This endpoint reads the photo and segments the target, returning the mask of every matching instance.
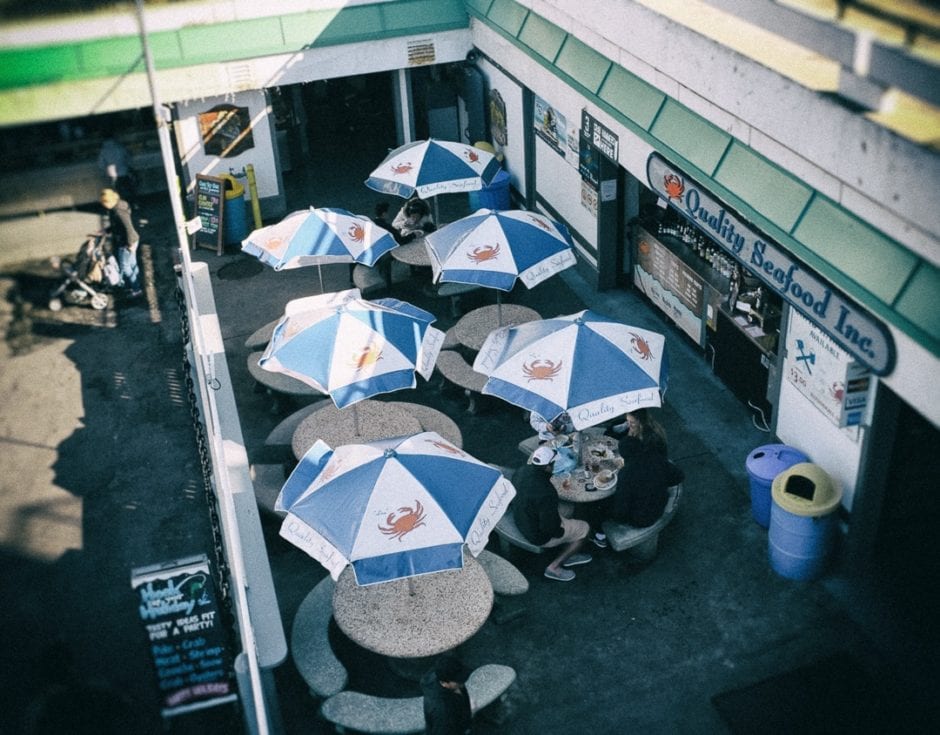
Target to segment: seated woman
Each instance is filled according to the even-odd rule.
[[[405,204],[396,216],[392,223],[392,227],[397,234],[399,243],[404,244],[435,231],[436,226],[431,216],[428,203],[414,195]]]
[[[640,409],[626,415],[627,433],[619,440],[619,452],[625,463],[618,475],[616,492],[596,510],[606,518],[640,528],[651,526],[663,515],[668,499],[668,488],[683,481],[683,472],[668,460],[666,434],[661,425],[654,420],[647,409]],[[595,534],[592,541],[601,548],[608,546],[604,534]],[[592,518],[592,525],[597,526],[596,519]]]
[[[668,488],[674,483],[667,455],[667,445],[665,431],[650,415],[648,409],[640,409],[627,415],[627,433],[619,442],[619,450],[625,464],[618,477],[618,485],[611,504],[611,519],[637,527],[646,527],[655,523],[663,513],[668,499]]]

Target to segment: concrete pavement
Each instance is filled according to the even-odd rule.
[[[458,652],[470,667],[492,662],[512,665],[520,675],[503,708],[478,723],[480,733],[728,733],[710,697],[847,650],[908,718],[935,716],[926,699],[937,664],[923,661],[916,634],[899,610],[839,570],[818,583],[795,583],[778,577],[768,566],[766,532],[751,519],[744,459],[754,447],[775,440],[754,427],[749,413],[712,374],[696,348],[631,291],[593,292],[571,269],[528,292],[520,285],[507,299],[536,308],[544,317],[589,308],[667,334],[672,368],[669,392],[660,417],[667,430],[671,456],[687,473],[683,506],[661,538],[659,556],[648,566],[609,551],[594,550],[595,562],[577,568],[578,578],[565,586],[542,578],[545,559],[518,551],[510,557],[531,581],[520,616],[501,625],[492,620]],[[172,266],[174,244],[167,206],[157,200],[145,203],[151,270],[149,301],[114,309],[113,327],[66,323],[42,312],[42,265],[6,266],[3,277],[32,311],[5,301],[3,316],[9,338],[0,362],[2,466],[2,622],[13,643],[3,652],[3,690],[11,723],[19,723],[51,678],[37,660],[56,639],[67,643],[85,682],[100,682],[116,716],[134,712],[136,731],[157,731],[152,674],[128,581],[132,566],[212,550],[212,534],[186,396]],[[208,263],[249,459],[269,462],[275,453],[263,440],[286,413],[272,413],[269,397],[256,390],[245,365],[244,337],[280,314],[287,300],[319,290],[314,268],[273,273],[230,249],[222,256],[202,249],[192,256]],[[516,443],[530,433],[520,410],[494,400],[472,417],[462,396],[419,380],[416,390],[387,397],[430,405],[452,416],[463,432],[465,449],[481,459],[503,465],[520,464]],[[299,603],[326,571],[277,535],[278,522],[266,517],[265,535],[282,618],[287,634]],[[370,212],[377,195],[364,189],[356,161],[319,162],[342,175],[328,183],[299,172],[289,183],[290,210],[313,203]],[[384,660],[353,645],[334,630],[331,639],[350,672],[350,688],[388,696],[417,694],[415,685],[394,675]],[[285,733],[329,732],[290,659],[275,671]],[[449,303],[428,299],[417,280],[394,294],[439,314],[439,327],[450,327]],[[235,732],[238,728],[221,713],[173,724],[180,731]],[[325,267],[328,290],[348,286],[348,267]],[[463,309],[492,302],[493,295],[484,291],[464,297]],[[445,203],[445,217],[460,216],[461,202]]]

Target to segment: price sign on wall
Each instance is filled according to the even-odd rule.
[[[163,716],[167,717],[193,710],[234,701],[237,697],[233,675],[232,659],[207,557],[200,555],[135,569],[132,573],[132,586],[138,597],[138,613],[147,635],[149,647],[155,668]]]

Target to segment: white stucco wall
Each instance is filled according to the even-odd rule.
[[[177,133],[177,143],[183,165],[187,173],[187,194],[192,191],[196,174],[217,175],[233,171],[239,172],[250,163],[254,167],[259,199],[276,196],[280,190],[274,143],[273,119],[263,91],[250,91],[223,97],[213,97],[181,103],[177,106],[179,121],[174,127]],[[200,134],[198,115],[220,104],[230,104],[248,108],[251,121],[254,147],[236,156],[223,158],[206,155]]]

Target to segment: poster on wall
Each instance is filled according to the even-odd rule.
[[[596,189],[599,187],[599,154],[589,139],[584,135],[582,130],[579,136],[579,172],[583,180]]]
[[[163,718],[199,709],[235,701],[237,696],[232,657],[207,557],[202,554],[134,569],[131,574],[131,585],[138,598],[138,613],[146,634],[156,675]]]
[[[249,108],[222,104],[198,115],[201,137],[206,155],[218,156],[224,158],[237,156],[254,147]]]
[[[793,312],[787,332],[787,380],[833,423],[841,427],[856,426],[861,424],[867,406],[870,383],[870,371],[848,353],[843,350],[818,327],[797,313]]]
[[[534,117],[533,121],[536,134],[544,140],[560,155],[565,156],[567,144],[567,126],[565,117],[559,113],[547,102],[536,95],[534,103]]]
[[[495,89],[491,89],[489,97],[490,127],[491,137],[494,143],[501,147],[505,147],[508,142],[507,124],[506,105],[499,91]]]
[[[586,181],[582,180],[581,185],[581,203],[584,208],[589,211],[593,217],[597,218],[598,198],[598,191]]]

